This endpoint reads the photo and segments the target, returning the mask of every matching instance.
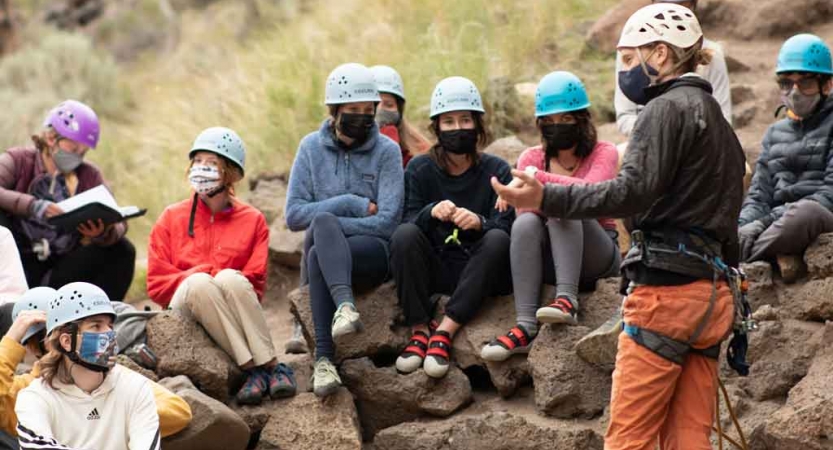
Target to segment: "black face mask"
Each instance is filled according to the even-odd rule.
[[[343,135],[358,142],[364,142],[368,137],[375,120],[375,116],[371,114],[364,114],[342,113],[338,121],[337,128]]]
[[[439,142],[444,150],[454,154],[469,154],[477,152],[478,133],[476,129],[459,129],[450,131],[441,131],[439,135]]]
[[[546,154],[553,155],[560,151],[570,149],[577,145],[581,137],[580,131],[577,124],[566,124],[561,123],[557,124],[546,124],[541,126],[541,132],[545,147]]]

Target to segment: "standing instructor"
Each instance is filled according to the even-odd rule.
[[[621,170],[615,179],[593,184],[543,185],[520,170],[512,173],[525,182],[519,187],[505,187],[493,178],[492,183],[499,196],[517,208],[537,208],[550,217],[581,219],[604,217],[627,217],[633,244],[621,267],[629,285],[623,307],[625,327],[621,333],[611,396],[611,418],[605,439],[605,450],[654,450],[658,442],[662,449],[710,450],[709,438],[714,413],[719,345],[732,329],[734,308],[732,293],[720,271],[706,261],[722,260],[734,267],[738,261],[737,222],[742,200],[742,178],[745,160],[742,148],[712,94],[712,86],[694,71],[698,65],[708,63],[708,52],[702,50],[702,30],[692,11],[678,5],[658,3],[640,9],[626,22],[618,47],[623,69],[619,76],[621,90],[636,102],[646,104],[636,123]]]

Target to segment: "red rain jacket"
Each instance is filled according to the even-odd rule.
[[[234,199],[232,207],[212,215],[211,211],[202,201],[198,201],[194,223],[194,237],[189,237],[188,230],[192,200],[186,200],[167,207],[152,229],[148,249],[147,291],[152,300],[162,306],[167,307],[180,283],[191,274],[203,272],[213,276],[223,269],[239,270],[251,283],[259,298],[262,299],[266,281],[268,252],[269,229],[262,213],[253,207]]]

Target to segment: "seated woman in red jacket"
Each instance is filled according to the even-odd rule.
[[[243,142],[235,132],[226,128],[208,128],[197,137],[189,154],[190,159],[189,180],[195,193],[193,198],[171,205],[164,211],[151,232],[148,253],[147,292],[154,301],[200,323],[212,338],[247,374],[247,380],[236,397],[240,404],[259,404],[265,396],[280,397],[295,395],[296,385],[292,369],[277,362],[274,348],[260,303],[266,282],[269,231],[263,214],[234,197],[234,184],[243,178],[245,151]]]

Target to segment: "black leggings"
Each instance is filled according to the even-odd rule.
[[[305,259],[308,269],[309,287],[315,332],[316,348],[316,358],[326,357],[334,361],[335,351],[331,333],[332,322],[337,306],[331,294],[331,289],[335,286],[351,286],[354,291],[364,291],[379,285],[387,278],[388,270],[387,244],[381,239],[371,236],[345,236],[336,216],[329,213],[319,213],[312,221],[307,231]]]
[[[29,287],[48,286],[57,289],[71,282],[89,282],[103,289],[111,300],[118,301],[123,300],[129,288],[133,278],[135,267],[136,251],[131,242],[125,238],[121,239],[112,245],[104,247],[93,244],[85,246],[80,245],[64,255],[57,257],[51,257],[45,261],[39,261],[33,253],[19,248],[22,263]],[[6,214],[0,213],[0,225],[11,229],[11,220]],[[25,238],[15,233],[18,246]]]
[[[491,229],[463,255],[457,250],[450,252],[437,252],[425,234],[414,224],[407,223],[399,226],[393,236],[391,243],[391,263],[400,304],[403,310],[407,325],[427,324],[430,320],[433,307],[431,296],[436,293],[450,294],[451,298],[446,306],[446,315],[459,324],[465,324],[474,317],[484,299],[491,296],[508,294],[512,292],[511,273],[509,265],[510,237],[504,230]]]
[[[18,450],[19,448],[18,444],[18,440],[12,436],[1,430],[0,431],[0,450]]]

